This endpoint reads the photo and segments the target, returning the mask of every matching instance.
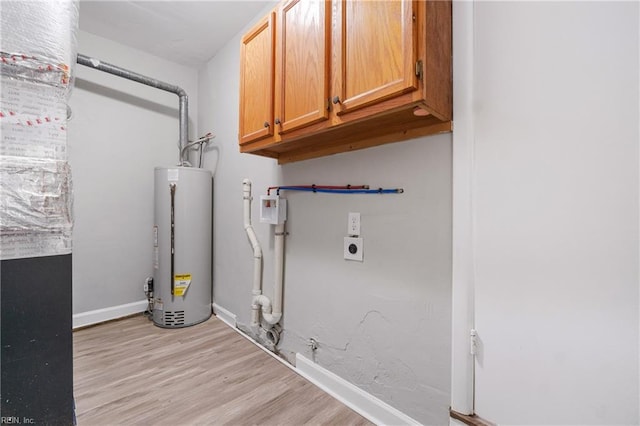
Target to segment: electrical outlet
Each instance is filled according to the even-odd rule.
[[[347,235],[352,236],[359,236],[360,234],[360,213],[356,212],[350,212],[348,215],[348,226]]]
[[[358,237],[344,237],[344,259],[348,260],[363,261],[363,239]]]

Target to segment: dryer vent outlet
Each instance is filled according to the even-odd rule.
[[[363,239],[360,237],[344,237],[344,259],[358,261],[363,262]]]

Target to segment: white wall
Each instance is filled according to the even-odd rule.
[[[284,314],[284,332],[280,350],[290,361],[295,351],[312,358],[306,343],[311,336],[320,343],[315,359],[321,365],[424,424],[447,424],[450,387],[451,225],[451,135],[443,135],[281,166],[273,160],[239,153],[237,144],[240,40],[239,34],[200,72],[200,133],[210,130],[217,134],[213,150],[207,154],[205,163],[209,168],[218,162],[214,185],[214,301],[237,316],[239,322],[249,324],[253,257],[243,228],[241,181],[246,176],[253,181],[255,199],[273,184],[369,184],[373,187],[403,187],[403,195],[339,195],[287,193],[289,218],[287,225]],[[351,211],[361,212],[365,262],[347,262],[342,258],[343,238],[346,234],[347,214]],[[272,295],[272,263],[273,238],[267,225],[259,224],[256,219],[255,227],[265,253],[264,289],[267,295]],[[252,216],[258,217],[256,201]]]
[[[74,87],[70,100],[73,116],[69,124],[68,147],[73,176],[74,198],[73,271],[73,310],[74,314],[145,300],[142,288],[145,277],[152,275],[153,171],[155,166],[176,164],[178,156],[178,97],[174,94],[162,91],[82,66],[78,65]],[[80,30],[78,37],[79,52],[130,70],[182,87],[189,94],[192,137],[198,102],[197,71],[150,55]]]
[[[476,413],[499,424],[639,424],[639,400],[638,255],[638,138],[639,18],[637,2],[479,2],[475,4],[474,121],[475,129],[474,158],[476,325],[481,343],[476,372]]]
[[[474,7],[473,142],[473,265],[463,265],[474,273],[480,352],[476,369],[476,413],[499,424],[638,424],[638,391],[638,260],[638,3],[477,2]],[[306,339],[313,336],[321,343],[315,359],[322,365],[425,424],[446,423],[450,372],[451,137],[445,135],[281,166],[268,159],[237,153],[239,35],[195,76],[193,71],[81,32],[80,51],[184,87],[191,96],[191,117],[198,117],[198,135],[211,130],[218,135],[204,160],[207,168],[217,167],[214,183],[214,300],[247,324],[249,319],[252,255],[242,227],[241,180],[253,179],[256,198],[268,185],[308,183],[368,183],[374,186],[402,186],[407,192],[400,196],[333,196],[286,193],[290,203],[286,255],[283,355],[299,352],[309,356]],[[69,145],[74,174],[76,222],[74,245],[74,313],[140,300],[142,279],[151,273],[152,170],[154,165],[174,162],[177,137],[176,97],[79,67],[79,81],[70,101],[76,117],[70,122]],[[348,211],[361,211],[366,262],[346,263],[340,256]],[[265,252],[265,293],[271,295],[273,240],[266,225],[255,225]],[[454,35],[464,35],[464,29],[454,28]]]

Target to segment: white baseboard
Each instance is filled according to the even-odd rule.
[[[405,414],[366,392],[340,377],[310,360],[299,353],[296,353],[296,369],[298,373],[347,406],[360,414],[377,425],[420,425],[420,423]]]
[[[81,313],[73,315],[73,329],[74,329],[124,317],[134,314],[144,312],[148,304],[147,300],[138,301],[130,303]]]
[[[229,311],[223,308],[215,303],[213,303],[212,306],[214,314],[220,319],[224,322],[231,326],[232,328],[236,328],[237,324],[236,319],[236,315]]]
[[[212,305],[214,314],[237,332],[284,365],[311,382],[350,408],[377,425],[421,425],[417,421],[331,372],[313,362],[299,353],[296,354],[296,366],[294,367],[265,348],[237,328],[236,315],[214,303]]]

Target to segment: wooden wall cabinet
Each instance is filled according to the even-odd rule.
[[[242,39],[241,50],[240,108],[239,121],[239,142],[241,147],[245,144],[274,135],[273,126],[274,116],[273,118],[274,74],[275,36],[274,27],[275,14],[271,13],[263,19]]]
[[[451,57],[451,3],[447,1],[357,1],[335,0],[330,1],[286,0],[243,37],[241,51],[240,116],[239,135],[240,151],[276,158],[283,163],[349,151],[451,130],[452,100]]]
[[[279,134],[284,134],[328,119],[327,99],[329,94],[329,63],[330,3],[319,1],[292,0],[284,3],[278,11],[276,47],[276,90],[275,99],[276,115]]]

